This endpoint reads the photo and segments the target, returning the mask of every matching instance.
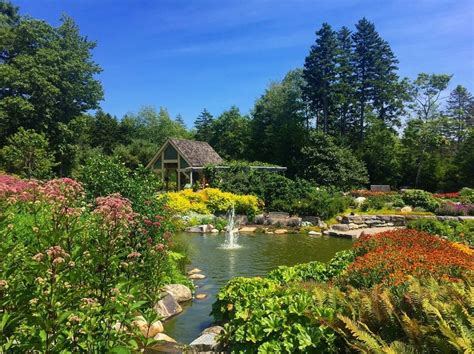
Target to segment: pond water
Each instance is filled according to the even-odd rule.
[[[194,300],[182,305],[184,312],[165,322],[165,333],[181,343],[188,344],[200,335],[201,331],[212,324],[213,320],[210,314],[212,305],[215,300],[215,295],[226,283],[230,279],[237,276],[264,276],[271,270],[280,265],[292,265],[316,260],[326,262],[332,258],[337,251],[348,249],[352,246],[352,241],[347,239],[324,237],[313,237],[306,235],[278,235],[253,233],[240,235],[238,242],[241,247],[236,249],[224,249],[220,248],[225,238],[223,234],[216,235],[212,234],[207,235],[180,233],[175,237],[188,245],[191,259],[190,268],[198,267],[207,278],[195,281],[197,293],[205,293],[209,296],[203,300]]]

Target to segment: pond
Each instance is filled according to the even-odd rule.
[[[229,279],[239,276],[264,276],[271,270],[280,265],[292,265],[316,260],[326,262],[332,258],[337,251],[348,249],[352,246],[352,240],[327,237],[314,237],[306,235],[278,235],[253,233],[240,235],[238,242],[241,247],[237,249],[225,249],[219,248],[224,242],[224,235],[179,233],[175,238],[187,244],[189,248],[191,261],[190,268],[198,267],[207,278],[195,281],[197,293],[205,293],[209,296],[203,300],[194,300],[182,305],[184,312],[165,322],[165,333],[179,342],[188,344],[200,335],[201,331],[212,324],[213,320],[210,314],[212,305],[215,300],[215,296],[219,289],[224,286]]]

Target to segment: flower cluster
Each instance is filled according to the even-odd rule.
[[[124,198],[119,194],[113,194],[105,197],[98,197],[96,200],[97,206],[93,213],[101,218],[106,227],[115,227],[119,226],[128,227],[134,224],[138,214],[133,211],[131,203],[128,199]]]
[[[440,207],[435,210],[435,213],[438,215],[462,216],[474,216],[474,204],[469,204],[455,203],[447,201],[443,203]]]
[[[398,193],[393,191],[387,192],[380,191],[360,190],[352,190],[349,194],[353,197],[367,197],[365,198],[372,197],[376,197],[394,195]]]
[[[448,279],[454,281],[462,278],[464,273],[474,271],[474,256],[455,246],[450,242],[433,235],[415,230],[394,230],[361,237],[354,247],[355,251],[359,255],[353,263],[347,268],[347,278],[356,285],[370,286],[381,283],[391,285],[397,285],[404,282],[409,275],[418,277],[429,276]]]
[[[83,198],[85,194],[82,185],[78,182],[72,179],[68,178],[60,178],[51,180],[45,183],[42,189],[42,192],[49,201],[56,202],[61,204],[65,202],[72,203],[77,200]]]
[[[436,198],[443,199],[457,199],[460,197],[460,193],[458,192],[452,192],[448,193],[436,193],[432,195]]]
[[[0,200],[9,200],[14,202],[17,201],[28,201],[32,200],[35,193],[40,185],[39,181],[33,180],[26,180],[20,179],[16,177],[8,175],[0,175]]]

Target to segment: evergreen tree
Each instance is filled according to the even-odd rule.
[[[352,61],[352,44],[351,31],[346,27],[342,27],[338,33],[338,49],[336,58],[337,68],[337,83],[335,87],[337,107],[337,112],[339,123],[339,131],[340,135],[345,136],[350,130],[353,123],[354,98],[355,94],[353,76],[353,69],[351,65]]]
[[[177,123],[185,129],[186,129],[186,125],[183,118],[181,114],[178,114],[175,119],[176,124]]]
[[[397,61],[387,42],[382,39],[375,29],[374,24],[363,18],[356,25],[356,32],[352,35],[354,53],[353,57],[354,83],[356,87],[356,94],[358,113],[358,121],[360,138],[363,139],[365,124],[365,119],[368,112],[375,110],[379,118],[388,123],[392,123],[401,107],[402,91],[396,72],[397,68]]]
[[[474,98],[466,88],[460,85],[458,85],[451,93],[448,99],[447,114],[449,117],[455,121],[455,138],[458,143],[462,140],[467,128],[474,123],[474,118],[470,109],[474,104]]]
[[[200,141],[209,141],[213,134],[213,123],[214,119],[212,115],[204,108],[200,115],[195,119],[194,125],[196,129],[195,138]]]
[[[337,34],[334,32],[329,24],[324,23],[319,31],[316,32],[317,37],[316,42],[311,48],[309,55],[306,57],[303,71],[306,84],[302,87],[305,99],[309,102],[312,112],[317,118],[317,126],[325,133],[329,132],[331,125],[334,125],[335,103],[336,98],[334,88],[337,78],[336,58],[338,50]]]
[[[119,124],[116,118],[107,113],[103,112],[101,109],[96,112],[93,129],[93,133],[91,137],[91,146],[101,148],[105,154],[111,154],[116,145],[121,143],[120,138]]]

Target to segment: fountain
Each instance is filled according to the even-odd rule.
[[[239,235],[237,229],[234,229],[235,225],[235,209],[233,204],[227,214],[228,220],[227,228],[226,231],[225,236],[225,240],[224,244],[221,245],[221,248],[226,249],[237,249],[241,247],[238,243],[238,239]]]

